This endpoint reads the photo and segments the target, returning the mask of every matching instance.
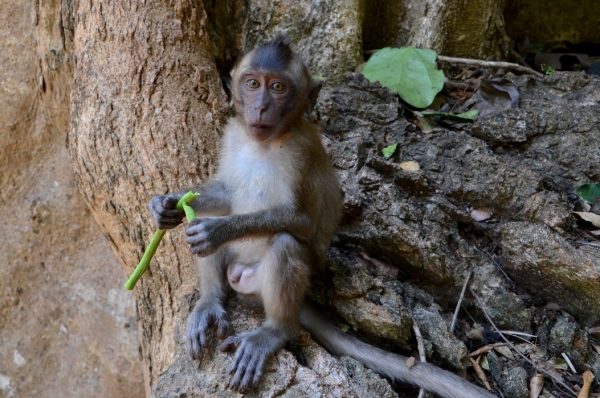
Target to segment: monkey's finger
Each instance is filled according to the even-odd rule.
[[[252,388],[257,388],[259,384],[260,380],[262,376],[262,370],[264,366],[264,359],[261,359],[256,369],[252,382]]]
[[[208,237],[208,233],[206,231],[199,229],[195,228],[193,229],[189,227],[185,229],[188,236],[186,239],[186,243],[190,245],[196,245],[202,243],[206,241]]]
[[[228,320],[223,318],[219,318],[217,321],[217,337],[222,340],[226,338],[229,333],[229,324]]]
[[[253,355],[250,359],[245,361],[246,365],[242,365],[243,377],[240,383],[240,388],[243,390],[251,386],[254,378],[255,373],[259,364],[259,359],[257,356]]]
[[[225,341],[220,344],[219,348],[221,352],[226,352],[231,351],[238,348],[240,344],[241,340],[236,336],[230,336],[232,337],[228,337]]]
[[[192,359],[196,360],[201,359],[202,355],[202,345],[201,345],[197,336],[190,336],[188,335],[187,339],[187,343],[188,351]]]
[[[183,196],[177,195],[167,195],[163,197],[162,204],[164,208],[169,209],[174,209],[176,205],[181,198]]]
[[[229,370],[229,374],[233,374],[238,372],[240,368],[242,359],[244,356],[245,352],[245,348],[243,345],[242,347],[238,349],[234,358],[232,365],[231,365]]]

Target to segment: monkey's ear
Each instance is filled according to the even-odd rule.
[[[309,114],[311,113],[315,106],[317,101],[318,95],[322,87],[322,82],[319,80],[312,80],[309,87],[308,100],[309,102],[307,112]]]

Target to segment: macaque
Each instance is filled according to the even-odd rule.
[[[218,168],[213,180],[193,190],[201,194],[192,204],[197,216],[185,229],[190,252],[196,255],[200,282],[200,297],[188,318],[186,337],[191,358],[201,359],[209,334],[215,328],[217,337],[224,340],[220,346],[221,351],[237,350],[231,368],[230,388],[243,392],[258,385],[266,361],[295,336],[301,325],[326,348],[336,355],[349,355],[388,377],[417,385],[446,397],[494,397],[487,392],[448,372],[427,364],[418,363],[408,369],[405,358],[370,346],[342,332],[327,321],[305,301],[311,274],[322,263],[334,232],[341,218],[342,191],[334,170],[322,145],[317,128],[303,118],[315,105],[322,83],[312,80],[308,69],[298,55],[291,50],[285,36],[280,36],[245,55],[232,70],[231,90],[235,113],[226,126],[220,152]],[[252,332],[229,336],[229,323],[225,308],[228,295],[233,290],[249,301],[263,304],[266,318],[262,326]],[[169,229],[181,223],[183,215],[173,208],[183,193],[154,197],[149,204],[158,228]]]

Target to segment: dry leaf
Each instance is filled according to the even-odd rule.
[[[418,163],[414,161],[409,161],[401,163],[400,162],[400,166],[403,170],[408,171],[416,171],[420,170],[420,167]]]
[[[466,331],[466,336],[468,339],[475,340],[479,340],[479,341],[483,340],[484,337],[483,332],[483,327],[479,327],[479,328],[472,329],[467,332]]]
[[[490,391],[492,390],[490,385],[485,374],[485,373],[478,363],[477,361],[476,361],[472,358],[470,358],[470,361],[474,369],[476,374],[481,381],[488,390]]]
[[[536,346],[534,346],[530,354],[530,358],[535,361],[535,360],[539,360],[546,356],[546,352],[540,348]]]
[[[600,215],[589,212],[573,212],[571,213],[576,215],[580,218],[591,223],[595,226],[600,228]]]
[[[530,381],[530,398],[538,398],[543,388],[544,382],[544,378],[543,374],[536,374]]]
[[[593,347],[596,352],[600,354],[600,346],[593,344],[592,345]]]
[[[560,358],[555,358],[550,361],[550,362],[554,368],[563,370],[567,370],[570,368],[569,367],[567,363],[564,359]]]
[[[416,359],[415,358],[411,356],[412,357],[407,358],[406,364],[409,369],[413,367],[416,361]]]
[[[481,356],[478,362],[482,369],[489,371],[489,364],[488,360],[487,355],[483,355],[485,356]]]
[[[505,346],[500,346],[494,348],[497,352],[511,360],[515,360],[515,358],[509,347]]]
[[[600,236],[600,230],[597,230],[593,231],[589,231],[589,233],[596,236]]]
[[[399,272],[399,268],[392,265],[370,257],[364,252],[360,252],[360,255],[366,260],[372,263],[376,267],[378,271],[389,276],[398,277]]]
[[[470,216],[476,221],[483,221],[487,219],[491,218],[491,213],[484,210],[472,210]]]
[[[519,344],[515,345],[515,348],[521,353],[525,355],[526,355],[531,352],[534,348],[534,346],[533,344],[525,343],[521,343],[523,344]]]

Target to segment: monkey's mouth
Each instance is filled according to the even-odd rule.
[[[255,129],[260,130],[267,130],[271,128],[273,126],[259,123],[254,123],[256,124],[251,124],[250,126]]]

